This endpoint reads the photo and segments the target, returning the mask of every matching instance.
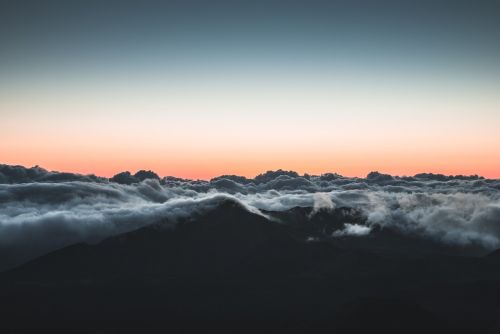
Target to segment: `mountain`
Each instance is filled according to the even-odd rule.
[[[106,239],[96,244],[77,244],[55,251],[0,275],[0,311],[3,327],[8,332],[70,332],[75,333],[148,332],[197,333],[201,332],[242,333],[266,332],[273,333],[359,333],[383,331],[387,333],[422,333],[469,332],[494,333],[500,324],[496,316],[500,307],[500,270],[497,264],[480,257],[454,256],[429,243],[426,252],[414,251],[426,246],[396,231],[376,230],[368,239],[351,236],[332,238],[331,234],[349,224],[363,224],[356,212],[343,208],[315,211],[311,208],[296,207],[284,212],[264,212],[265,216],[251,212],[234,200],[225,200],[211,210],[182,220],[174,227],[166,221]]]

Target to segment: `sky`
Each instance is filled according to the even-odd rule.
[[[348,176],[364,176],[372,170],[398,175],[411,175],[421,172],[452,174],[476,174],[500,179],[500,5],[492,1],[221,1],[76,1],[13,1],[0,7],[0,163],[43,166],[48,169],[110,176],[123,170],[151,169],[162,175],[204,179],[223,174],[253,176],[266,170],[282,168],[315,174],[335,172]]]

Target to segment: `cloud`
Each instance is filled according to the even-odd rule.
[[[413,177],[398,177],[377,173],[370,173],[367,178],[348,178],[335,174],[301,176],[294,172],[284,171],[267,172],[252,179],[231,175],[222,176],[208,181],[183,179],[171,177],[161,178],[151,171],[142,171],[135,174],[122,173],[110,179],[66,173],[49,172],[39,167],[27,168],[0,164],[0,250],[13,264],[61,247],[78,242],[93,242],[150,224],[161,222],[172,227],[177,220],[207,211],[228,199],[238,202],[249,211],[261,215],[265,211],[284,211],[296,207],[311,207],[313,214],[321,210],[347,207],[359,212],[363,218],[363,224],[344,224],[341,229],[333,232],[333,236],[365,236],[375,227],[389,228],[399,232],[454,245],[478,245],[490,250],[500,247],[500,181],[471,176],[444,176],[432,174],[418,174]],[[0,258],[0,268],[7,265]]]
[[[313,201],[314,199],[312,214],[314,214],[323,209],[329,210],[333,210],[335,208],[335,204],[332,200],[329,194],[325,193],[321,193],[319,192],[313,194]]]
[[[70,173],[50,172],[38,166],[35,166],[30,168],[26,168],[22,166],[17,166],[0,164],[0,184],[11,183],[47,182],[79,181],[96,182],[103,182],[107,179],[91,175],[83,175]]]
[[[127,171],[119,173],[113,176],[109,181],[114,182],[122,184],[126,184],[130,185],[131,184],[138,183],[147,179],[153,179],[160,180],[160,178],[157,174],[152,171],[141,170],[139,171],[133,175],[131,175],[131,173]]]
[[[345,226],[343,229],[335,231],[332,235],[333,237],[352,236],[364,236],[368,235],[371,231],[371,227],[357,224],[345,224]]]
[[[228,194],[212,192],[201,194],[178,195],[173,191],[161,187],[157,181],[147,180],[134,186],[111,184],[97,184],[77,182],[57,183],[6,185],[0,186],[0,249],[4,254],[10,251],[9,258],[14,264],[70,244],[81,242],[96,242],[104,238],[136,229],[149,224],[160,223],[167,227],[172,226],[179,219],[185,218],[199,212],[204,212],[214,208],[223,201],[229,199],[238,200]],[[260,214],[259,210],[242,203],[249,211]],[[0,263],[0,268],[9,264]],[[18,258],[13,252],[19,253]]]
[[[458,192],[449,194],[437,193],[403,193],[375,192],[369,194],[369,199],[363,209],[366,215],[368,224],[394,228],[403,232],[431,238],[435,240],[459,245],[480,244],[491,250],[500,246],[500,201],[498,194],[493,196],[484,194]]]

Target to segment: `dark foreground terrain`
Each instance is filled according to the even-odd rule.
[[[272,221],[248,211],[229,199],[213,210],[180,223],[174,230],[158,224],[107,239],[97,244],[76,244],[48,254],[12,270],[0,274],[0,313],[2,333],[121,333],[125,332],[202,333],[480,333],[500,333],[500,251],[485,256],[474,249],[455,249],[401,235],[389,229],[376,230],[366,237],[330,237],[346,223],[362,223],[361,218],[343,208],[311,214],[312,208],[296,208],[283,212],[266,212],[273,217]]]

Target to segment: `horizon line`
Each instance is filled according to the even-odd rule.
[[[447,178],[472,178],[492,180],[496,180],[500,179],[495,177],[491,178],[478,174],[448,174],[429,172],[419,172],[412,175],[400,174],[394,174],[382,172],[378,170],[373,170],[369,172],[364,176],[349,176],[334,172],[331,171],[318,174],[305,172],[301,174],[301,173],[291,169],[284,169],[280,168],[276,169],[269,169],[253,176],[241,175],[230,173],[226,173],[214,176],[210,178],[189,178],[172,175],[160,175],[152,169],[139,169],[134,172],[126,169],[118,172],[111,176],[104,176],[93,173],[85,173],[62,170],[54,170],[45,168],[37,164],[30,167],[20,164],[16,164],[0,163],[0,167],[6,166],[9,167],[20,167],[26,169],[33,169],[38,168],[51,173],[65,173],[84,176],[92,176],[110,180],[118,175],[129,172],[130,176],[134,176],[141,172],[153,172],[160,180],[166,178],[172,177],[172,178],[195,181],[209,181],[226,176],[232,176],[241,177],[250,180],[255,180],[255,178],[268,173],[283,173],[284,175],[288,173],[295,173],[299,177],[319,177],[327,175],[334,175],[341,178],[357,179],[368,179],[371,174],[377,174],[380,176],[390,176],[394,178],[405,178],[423,176],[421,175],[443,176]]]

